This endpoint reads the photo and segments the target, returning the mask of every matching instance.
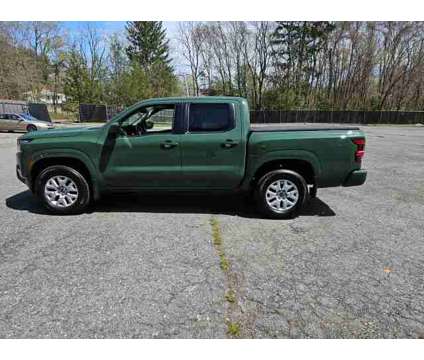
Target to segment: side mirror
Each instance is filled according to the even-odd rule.
[[[145,125],[145,129],[148,130],[152,129],[154,125],[154,123],[152,121],[148,120],[146,120]]]
[[[109,135],[115,137],[119,134],[120,134],[121,130],[120,124],[116,123],[113,123],[109,128]]]

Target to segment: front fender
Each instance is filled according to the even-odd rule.
[[[56,148],[54,149],[44,149],[33,153],[31,157],[30,165],[29,170],[29,175],[32,169],[38,161],[49,158],[72,158],[81,161],[86,167],[89,171],[93,188],[94,196],[97,199],[99,194],[98,183],[98,174],[95,165],[90,157],[82,151],[74,149],[61,149]]]

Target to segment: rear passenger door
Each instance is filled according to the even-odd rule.
[[[19,126],[18,126],[21,121],[21,120],[18,115],[14,114],[9,114],[9,126],[10,126],[9,130],[15,131],[18,130]]]
[[[245,161],[245,146],[242,140],[242,130],[240,122],[236,120],[236,108],[234,103],[192,103],[186,105],[186,120],[187,130],[181,137],[182,172],[184,185],[191,188],[208,189],[231,189],[237,187],[243,178]]]

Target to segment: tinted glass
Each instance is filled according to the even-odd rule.
[[[229,130],[233,128],[233,122],[230,110],[230,106],[227,104],[190,104],[189,123],[189,132],[196,132],[221,131]]]

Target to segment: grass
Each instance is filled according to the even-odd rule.
[[[60,112],[55,113],[53,112],[49,112],[50,116],[52,120],[65,120],[76,121],[80,118],[79,117],[78,113],[69,113],[65,112],[59,113]]]
[[[217,252],[220,259],[220,266],[223,271],[226,272],[228,271],[230,267],[230,263],[228,259],[226,258],[224,250],[222,244],[223,244],[222,237],[218,222],[215,218],[211,218],[210,223],[212,230],[212,240]]]
[[[240,324],[231,322],[227,324],[227,333],[232,336],[235,337],[239,337],[240,335]]]
[[[236,301],[236,297],[235,292],[231,289],[230,289],[226,292],[225,297],[225,299],[230,303],[235,303]]]
[[[221,246],[222,244],[222,237],[220,231],[218,222],[215,218],[211,218],[210,223],[210,224],[212,228],[212,232],[213,244],[216,246]]]
[[[218,220],[211,216],[210,223],[212,231],[212,242],[217,253],[219,257],[220,263],[220,267],[224,274],[227,280],[227,289],[224,296],[226,301],[229,303],[229,307],[228,311],[234,311],[234,308],[237,308],[238,304],[236,293],[234,290],[234,284],[231,278],[233,277],[231,273],[231,265],[224,252],[223,240]],[[232,337],[241,337],[241,331],[240,324],[229,319],[233,316],[229,315],[226,321],[227,327],[227,334]]]

